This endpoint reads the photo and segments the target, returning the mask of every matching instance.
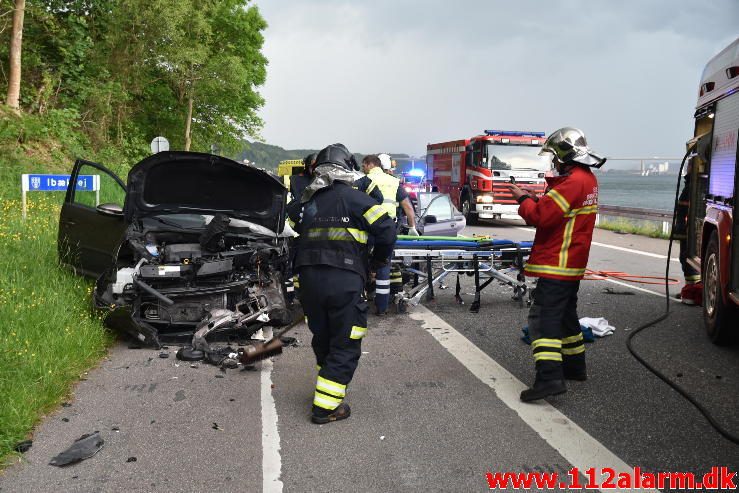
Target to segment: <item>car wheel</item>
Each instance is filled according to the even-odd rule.
[[[717,345],[725,345],[731,343],[735,339],[736,333],[730,330],[729,326],[736,310],[732,307],[725,304],[723,298],[723,291],[720,279],[721,266],[720,262],[718,233],[714,231],[711,235],[702,263],[703,295],[703,313],[704,323],[709,339]]]
[[[471,212],[471,202],[469,197],[465,197],[462,203],[462,211],[461,211],[464,216],[466,220],[466,225],[473,225],[477,224],[477,215]]]

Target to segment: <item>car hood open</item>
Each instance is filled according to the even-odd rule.
[[[219,156],[194,152],[175,151],[157,153],[136,164],[128,174],[127,193],[124,212],[127,221],[148,216],[166,214],[210,214],[223,213],[235,218],[247,220],[279,233],[284,226],[285,207],[287,190],[276,177],[256,168]]]

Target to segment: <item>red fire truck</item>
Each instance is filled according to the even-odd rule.
[[[542,194],[545,188],[545,177],[551,168],[551,159],[537,155],[546,138],[544,132],[489,130],[485,130],[483,134],[469,138],[427,145],[427,156],[428,178],[434,191],[450,194],[454,204],[465,216],[468,224],[475,223],[477,219],[488,218],[517,217],[518,205],[511,195],[507,185],[513,182]]]
[[[703,310],[705,326],[710,339],[717,344],[729,342],[739,336],[739,228],[739,219],[736,214],[739,177],[737,158],[737,141],[739,137],[739,38],[709,61],[704,70],[700,82],[698,103],[696,109],[694,139],[688,144],[695,145],[691,169],[691,193],[688,234],[689,262],[701,271],[703,283]]]

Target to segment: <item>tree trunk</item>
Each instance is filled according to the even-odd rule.
[[[11,37],[9,64],[9,80],[6,104],[17,113],[20,108],[19,104],[21,73],[21,56],[23,25],[24,20],[25,0],[15,0],[15,5]]]
[[[191,94],[188,98],[188,111],[186,123],[185,134],[185,151],[189,151],[191,144],[191,127],[193,107],[193,97]]]

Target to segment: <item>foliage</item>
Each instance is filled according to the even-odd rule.
[[[27,3],[23,37],[21,106],[24,113],[43,116],[58,110],[69,111],[63,117],[73,119],[64,125],[74,133],[84,132],[84,142],[95,150],[119,146],[130,159],[156,135],[169,137],[173,149],[183,148],[189,100],[193,101],[193,150],[209,150],[212,143],[232,150],[244,135],[257,135],[262,124],[256,112],[264,103],[256,89],[265,81],[267,61],[261,52],[266,25],[257,8],[242,0],[42,0]],[[9,32],[6,16],[0,16],[0,83],[7,87]],[[0,14],[12,9],[12,2],[2,0]]]
[[[59,268],[56,254],[56,238],[61,194],[39,194],[29,198],[28,218],[22,220],[20,200],[0,200],[0,276],[0,316],[4,322],[0,328],[0,405],[0,469],[15,445],[27,437],[34,424],[67,396],[72,386],[89,367],[95,364],[105,352],[112,339],[110,333],[103,330],[101,322],[90,310],[91,282]]]

